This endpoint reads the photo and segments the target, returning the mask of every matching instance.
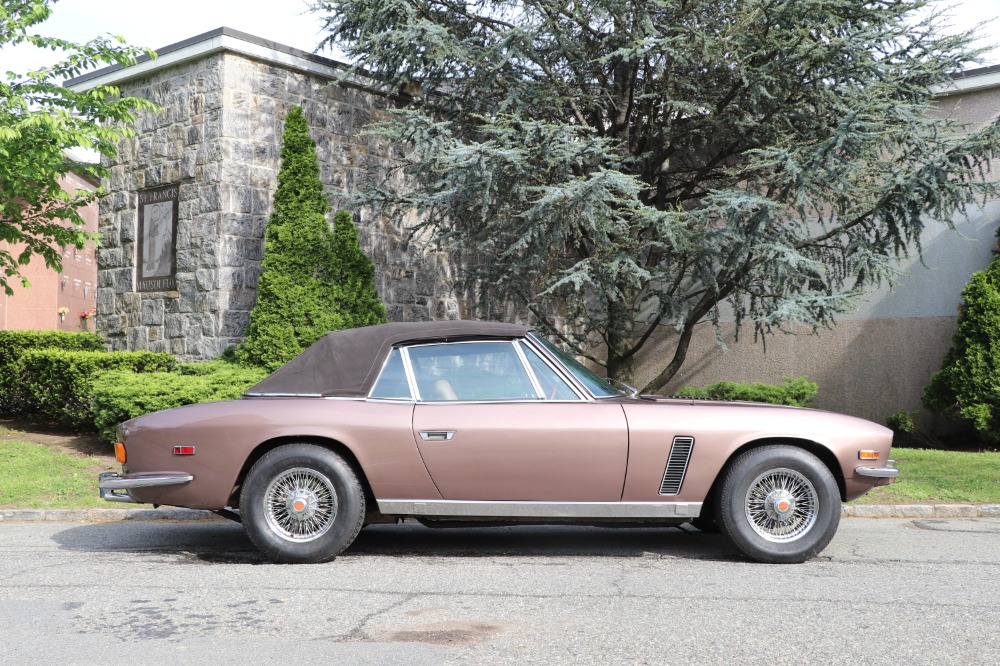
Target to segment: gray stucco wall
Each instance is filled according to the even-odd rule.
[[[283,119],[295,104],[303,107],[319,152],[323,182],[335,190],[350,190],[361,180],[386,171],[393,147],[357,134],[368,122],[386,117],[390,100],[360,89],[335,85],[328,79],[225,50],[121,84],[122,94],[146,98],[161,106],[161,112],[143,114],[136,126],[137,137],[123,143],[117,159],[110,163],[109,194],[101,203],[97,326],[114,349],[168,351],[185,360],[214,358],[242,340],[256,296],[265,228],[276,184]],[[376,285],[393,321],[459,317],[459,302],[452,291],[446,258],[406,245],[402,221],[363,217],[357,220],[362,247],[376,265]],[[136,292],[137,191],[167,184],[180,184],[176,291]]]
[[[790,327],[788,333],[777,333],[755,343],[752,326],[744,326],[738,341],[732,318],[723,316],[721,330],[729,351],[720,350],[712,324],[704,323],[697,328],[684,366],[664,390],[667,394],[687,385],[701,386],[720,381],[781,383],[783,377],[806,375],[820,386],[815,406],[867,418],[881,423],[899,409],[919,413],[924,427],[935,423],[921,403],[921,394],[949,348],[956,326],[962,291],[974,272],[985,269],[994,257],[995,234],[1000,221],[1000,202],[991,202],[981,208],[973,207],[954,219],[955,230],[941,222],[930,224],[922,239],[923,257],[915,253],[898,264],[902,274],[894,286],[884,285],[863,298],[852,312],[838,316],[834,328],[813,333],[809,327]],[[677,336],[669,327],[661,327],[638,359],[636,382],[641,386],[653,378],[673,357]]]

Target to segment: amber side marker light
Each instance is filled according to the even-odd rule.
[[[195,455],[195,446],[173,446],[173,454],[178,456],[187,455]]]
[[[858,458],[861,460],[878,460],[880,457],[880,452],[875,450],[860,450],[858,453]]]
[[[125,445],[121,442],[115,442],[114,445],[115,457],[118,462],[125,465],[127,458],[126,454]]]

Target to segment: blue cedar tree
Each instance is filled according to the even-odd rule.
[[[920,236],[926,224],[950,224],[957,210],[1000,193],[1000,186],[983,178],[990,158],[1000,154],[1000,120],[973,132],[933,111],[935,87],[950,84],[950,75],[978,61],[971,34],[948,36],[928,0],[654,0],[649,2],[537,0],[316,0],[312,7],[325,19],[329,41],[356,62],[355,75],[392,93],[412,92],[411,107],[371,131],[404,151],[398,169],[354,195],[354,201],[397,219],[416,211],[440,245],[452,251],[480,316],[503,317],[514,304],[583,355],[628,382],[637,356],[652,338],[673,348],[673,358],[653,370],[644,390],[660,390],[683,365],[695,326],[708,321],[718,330],[723,307],[762,335],[795,323],[820,331],[873,286],[896,277],[898,257],[920,250]]]

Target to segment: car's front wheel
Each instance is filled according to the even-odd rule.
[[[775,445],[752,449],[738,456],[725,470],[722,484],[717,497],[716,515],[721,530],[743,554],[757,561],[771,563],[799,563],[814,557],[829,544],[839,526],[841,503],[837,482],[825,464],[808,451],[788,445]]]
[[[253,544],[274,561],[284,563],[317,563],[331,560],[351,544],[361,529],[365,513],[365,496],[359,480],[349,464],[340,456],[326,448],[310,444],[290,444],[274,449],[263,456],[253,467],[244,482],[240,497],[240,512],[245,529]]]

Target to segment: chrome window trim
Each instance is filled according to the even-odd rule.
[[[378,373],[365,399],[376,400],[383,400],[395,402],[414,402],[413,393],[413,384],[409,374],[406,370],[406,360],[403,360],[404,372],[411,395],[409,398],[400,398],[374,397],[372,394],[387,366],[391,358],[394,351],[400,350],[401,360],[403,356],[403,350],[399,347],[392,347],[386,356]]]
[[[411,383],[411,389],[415,396],[415,402],[426,404],[445,404],[449,405],[462,404],[489,404],[512,403],[531,404],[548,402],[539,397],[540,390],[533,375],[530,371],[526,361],[514,343],[515,339],[493,338],[451,341],[438,341],[408,345],[401,347],[408,379]],[[483,343],[485,342],[505,342],[513,347],[536,393],[536,397],[532,399],[519,398],[513,399],[483,400],[425,400],[419,393],[413,367],[408,353],[411,348],[448,345],[471,344]],[[578,402],[576,401],[547,401],[551,402]]]
[[[529,331],[525,337],[524,340],[531,344],[533,350],[537,351],[541,357],[565,379],[583,400],[593,402],[599,399],[591,393],[587,389],[572,372],[566,369],[559,360],[552,355],[542,344],[537,341],[537,337],[533,331]]]
[[[246,392],[242,395],[249,397],[298,397],[319,398],[326,397],[322,394],[318,393],[270,393]]]
[[[386,499],[377,501],[379,512],[385,515],[437,516],[444,517],[529,518],[607,518],[611,519],[630,518],[634,519],[657,518],[694,518],[701,514],[702,502],[583,502],[423,500]]]
[[[544,401],[545,397],[538,380],[528,362],[526,357],[517,340],[511,340],[510,343],[513,347],[535,391],[537,400]]]
[[[564,381],[567,385],[577,396],[577,400],[569,400],[565,399],[555,400],[544,400],[547,402],[584,402],[588,400],[589,394],[581,391],[572,379],[567,379],[565,369],[561,367],[561,364],[554,364],[550,358],[544,354],[538,352],[539,345],[532,344],[528,336],[517,341],[528,347],[530,351],[534,352],[544,364],[548,366],[558,377]],[[530,363],[527,364],[530,370]]]
[[[422,400],[415,378],[415,375],[409,355],[409,346],[399,346],[400,352],[403,359],[404,369],[414,402],[421,402]]]
[[[498,404],[579,404],[586,402],[581,400],[551,400],[525,399],[484,400],[442,400],[420,401],[420,404],[427,405],[472,405],[477,404],[481,405]]]

